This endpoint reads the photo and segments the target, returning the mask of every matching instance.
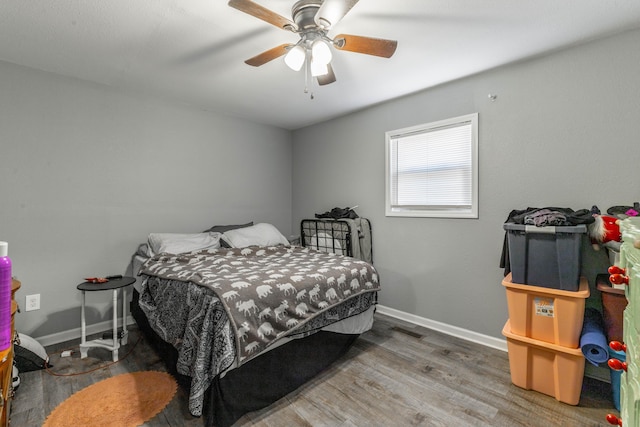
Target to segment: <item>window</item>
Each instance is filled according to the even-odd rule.
[[[386,216],[392,216],[468,218],[478,218],[478,113],[392,131],[386,133]]]

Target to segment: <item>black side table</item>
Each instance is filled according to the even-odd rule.
[[[78,285],[77,289],[82,291],[81,322],[81,342],[80,346],[81,358],[86,358],[88,349],[94,347],[101,347],[106,349],[112,351],[112,361],[118,362],[118,350],[121,344],[126,346],[128,335],[126,324],[127,313],[126,306],[126,287],[134,283],[136,278],[130,277],[123,277],[118,279],[111,279],[107,282],[103,283],[98,283],[84,282]],[[85,293],[88,291],[104,291],[107,290],[113,290],[113,330],[111,339],[97,339],[86,342],[86,336],[85,303]],[[117,312],[118,289],[122,289],[123,301],[123,319],[122,334],[118,337]]]

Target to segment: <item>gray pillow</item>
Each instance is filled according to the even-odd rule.
[[[253,221],[244,224],[232,225],[216,225],[203,232],[215,232],[224,233],[228,231],[236,229],[249,227],[254,225]],[[231,246],[226,242],[221,239],[220,242],[220,246],[224,248],[230,248]]]
[[[253,221],[252,221],[245,224],[233,225],[216,225],[212,227],[209,229],[202,231],[205,232],[213,232],[224,233],[231,230],[241,228],[249,227],[254,225]]]

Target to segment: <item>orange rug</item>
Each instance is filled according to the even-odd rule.
[[[45,421],[43,427],[89,426],[94,427],[103,426],[134,427],[142,424],[155,416],[171,401],[177,390],[176,380],[167,372],[145,371],[123,374],[98,382],[79,391],[68,398],[52,411]]]

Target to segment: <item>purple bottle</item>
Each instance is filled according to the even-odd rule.
[[[8,254],[8,243],[0,241],[0,352],[10,348],[12,339],[11,334],[11,290],[12,286],[11,261],[7,254]]]

